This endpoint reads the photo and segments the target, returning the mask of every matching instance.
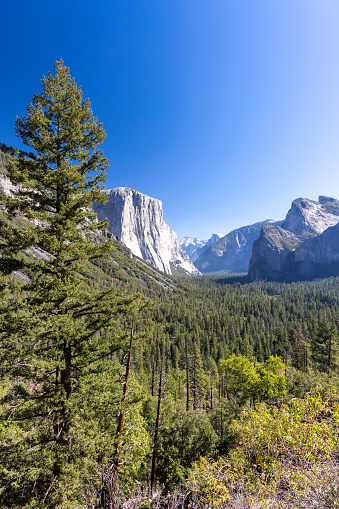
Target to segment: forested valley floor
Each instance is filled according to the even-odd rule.
[[[55,62],[55,73],[41,79],[43,92],[34,96],[24,117],[15,121],[16,132],[29,152],[0,144],[0,470],[0,507],[5,508],[162,509],[269,508],[329,508],[338,507],[339,385],[339,277],[287,284],[262,282],[248,283],[245,277],[170,277],[137,258],[108,231],[108,222],[98,220],[91,207],[108,199],[104,187],[107,162],[99,148],[106,134],[62,60]]]
[[[125,421],[119,441],[119,473],[112,498],[115,507],[337,507],[339,398],[337,394],[339,353],[338,338],[339,278],[287,284],[259,282],[253,283],[232,282],[231,278],[170,279],[173,286],[166,289],[150,277],[147,288],[140,286],[138,269],[140,264],[127,258],[121,247],[113,256],[121,262],[95,261],[84,271],[88,288],[95,289],[114,284],[118,295],[139,295],[140,300],[151,299],[144,310],[117,318],[114,334],[117,345],[112,353],[89,366],[84,381],[76,388],[78,401],[73,411],[76,427],[77,450],[64,475],[64,507],[108,507],[113,481],[112,467],[116,452],[116,431],[121,412],[131,334],[133,329],[129,379],[124,410]],[[35,507],[34,502],[19,495],[42,475],[37,462],[52,461],[44,449],[31,442],[29,454],[34,454],[23,473],[18,445],[36,421],[36,416],[28,413],[28,420],[17,421],[8,417],[18,403],[18,381],[7,378],[2,386],[3,410],[8,420],[2,426],[2,452],[13,446],[14,457],[8,456],[2,467],[4,507]],[[68,486],[68,476],[74,476],[72,483]],[[21,394],[21,402],[32,399],[28,398]]]

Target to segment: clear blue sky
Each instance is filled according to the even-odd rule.
[[[0,41],[2,51],[0,89],[0,141],[13,145],[17,143],[14,132],[14,118],[23,116],[34,94],[41,91],[40,78],[53,69],[55,60],[62,58],[92,104],[93,112],[104,125],[107,135],[103,149],[110,162],[106,187],[127,186],[162,200],[165,219],[180,237],[187,235],[208,238],[212,232],[226,233],[237,227],[268,218],[280,219],[285,216],[292,200],[300,196],[316,199],[321,194],[339,197],[339,0],[102,0],[90,1],[60,0],[53,2],[39,0],[3,2]]]

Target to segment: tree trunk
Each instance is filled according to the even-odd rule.
[[[332,364],[332,336],[331,332],[333,331],[330,331],[329,335],[328,352],[328,363],[327,361],[328,367],[327,372],[330,373],[331,366]]]
[[[154,397],[154,377],[155,375],[154,364],[152,364],[152,384],[151,389],[152,397]]]
[[[189,375],[188,356],[188,345],[186,341],[186,411],[189,411],[190,407],[190,402],[189,383]]]
[[[194,352],[194,368],[193,387],[193,410],[196,410],[197,408],[197,386],[196,367],[196,352]]]
[[[128,384],[130,369],[132,349],[133,345],[134,333],[134,319],[133,317],[132,322],[130,337],[130,341],[125,375],[125,381],[123,385],[123,395],[121,403],[121,408],[119,414],[116,435],[115,453],[114,455],[112,467],[113,468],[112,487],[110,499],[108,503],[108,509],[114,509],[114,499],[116,488],[118,474],[119,464],[119,460],[121,445],[120,440],[122,435],[125,412]]]
[[[159,387],[158,398],[158,402],[156,422],[154,438],[153,447],[152,459],[151,480],[151,486],[150,490],[152,495],[155,486],[156,476],[156,457],[158,437],[160,417],[161,400],[162,394],[162,377],[163,361],[163,357],[161,361],[160,374]]]

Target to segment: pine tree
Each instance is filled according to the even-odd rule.
[[[304,372],[308,372],[310,365],[310,340],[303,334],[300,323],[296,329],[292,328],[289,332],[291,345],[293,343],[293,350],[292,363],[295,368]]]
[[[98,148],[105,138],[103,127],[93,115],[89,100],[83,100],[82,93],[61,60],[56,62],[55,75],[50,74],[42,79],[43,92],[33,98],[25,117],[16,119],[16,133],[29,148],[29,152],[1,147],[15,157],[8,167],[8,176],[17,188],[13,196],[2,196],[3,205],[10,218],[0,221],[0,269],[3,295],[8,297],[0,306],[1,346],[1,379],[12,382],[3,384],[3,425],[0,429],[7,435],[7,442],[0,441],[0,459],[3,488],[2,505],[57,507],[63,503],[76,503],[77,461],[84,454],[72,433],[82,409],[77,396],[87,377],[94,376],[102,363],[121,343],[113,332],[117,315],[128,312],[134,298],[118,299],[112,287],[89,293],[86,289],[84,274],[91,260],[111,255],[113,243],[99,235],[108,226],[103,222],[97,222],[90,204],[104,201],[103,186],[108,162]],[[111,430],[114,436],[115,425],[113,421]],[[21,277],[21,284],[13,275]]]
[[[312,359],[316,368],[320,370],[329,373],[337,368],[338,366],[339,343],[337,330],[332,318],[329,314],[325,314],[320,320],[315,334],[312,341]]]

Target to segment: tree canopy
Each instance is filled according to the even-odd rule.
[[[104,383],[109,384],[110,369],[102,379],[102,362],[123,344],[123,336],[116,324],[117,315],[131,312],[136,303],[135,297],[118,298],[113,287],[89,291],[84,282],[83,274],[90,260],[110,256],[114,244],[101,235],[107,224],[97,221],[90,204],[106,200],[103,191],[107,161],[98,147],[106,137],[103,128],[91,111],[90,102],[82,99],[82,92],[61,60],[55,66],[55,72],[42,79],[43,92],[33,98],[25,117],[16,119],[16,133],[31,151],[8,149],[15,157],[8,164],[8,175],[15,187],[13,194],[2,196],[3,205],[12,221],[5,218],[0,221],[0,247],[2,254],[0,264],[2,292],[8,297],[0,304],[1,346],[1,365],[5,380],[9,377],[16,382],[4,388],[5,417],[9,443],[0,449],[2,467],[8,477],[3,501],[9,503],[15,496],[23,505],[29,502],[54,507],[64,501],[77,501],[75,467],[80,458],[83,464],[86,445],[79,443],[79,423],[86,414],[82,395],[90,379],[94,377],[98,385],[91,383],[92,393],[85,391],[88,399],[94,399]],[[91,450],[92,461],[98,461],[98,452]],[[13,275],[21,275],[21,284]],[[16,462],[21,457],[20,470]]]

